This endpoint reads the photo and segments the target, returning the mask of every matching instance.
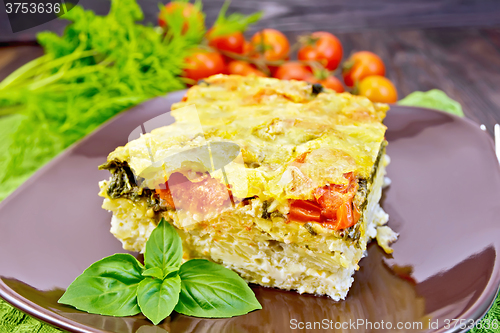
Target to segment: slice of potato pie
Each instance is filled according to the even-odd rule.
[[[392,252],[388,245],[398,237],[386,224],[389,218],[379,205],[388,158],[385,154],[385,127],[382,123],[389,106],[347,93],[338,93],[306,82],[288,81],[266,78],[216,75],[189,89],[182,102],[173,105],[171,114],[176,122],[140,135],[123,147],[118,147],[101,168],[111,171],[111,178],[100,183],[103,208],[113,212],[111,231],[123,244],[124,249],[142,252],[150,234],[162,217],[168,219],[177,229],[183,241],[184,258],[205,258],[222,264],[238,273],[247,281],[265,286],[329,296],[336,300],[344,299],[353,281],[353,276],[370,240],[374,237],[386,252]]]

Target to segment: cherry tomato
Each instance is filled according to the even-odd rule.
[[[217,74],[226,72],[225,64],[222,55],[214,51],[199,50],[189,56],[185,59],[186,63],[186,67],[184,71],[184,77],[197,81],[204,78]]]
[[[273,76],[276,78],[283,80],[307,80],[312,77],[312,73],[309,67],[298,62],[288,62],[278,67],[276,71]]]
[[[304,61],[316,61],[322,64],[327,70],[335,70],[338,66],[342,58],[343,50],[341,43],[337,37],[330,33],[326,32],[316,32],[307,37],[298,52],[298,59]]]
[[[365,97],[369,98],[372,102],[391,103],[395,103],[397,100],[397,91],[395,87],[390,80],[382,76],[376,75],[364,78],[359,84],[358,89],[358,94]]]
[[[368,51],[361,51],[355,53],[345,62],[343,70],[343,76],[345,84],[350,87],[354,86],[358,82],[359,82],[366,77],[373,75],[385,76],[385,67],[383,62],[380,57],[373,53]]]
[[[360,217],[360,213],[355,204],[353,204],[353,198],[357,190],[356,180],[353,173],[343,174],[350,181],[349,185],[338,185],[332,184],[321,188],[317,188],[313,193],[316,200],[294,200],[291,204],[288,219],[292,221],[303,222],[308,222],[313,221],[322,223],[325,227],[337,230],[348,228],[356,224]]]
[[[353,218],[352,202],[344,202],[338,209],[336,213],[337,215],[337,220],[334,222],[337,222],[333,225],[333,229],[338,230],[344,229],[354,225],[357,221]]]
[[[284,34],[279,31],[272,29],[265,29],[253,35],[251,39],[251,50],[250,52],[252,56],[257,57],[262,54],[266,60],[271,61],[281,60],[286,59],[290,50],[290,45],[288,40]]]
[[[173,15],[177,16],[181,15],[184,20],[182,29],[182,33],[186,33],[189,28],[189,22],[188,22],[191,17],[196,16],[196,20],[200,22],[201,26],[205,25],[204,24],[204,18],[202,14],[199,9],[192,4],[187,2],[170,2],[163,7],[159,13],[158,22],[159,25],[164,28],[167,27],[167,21],[169,15]]]
[[[209,46],[210,46],[219,50],[224,51],[230,52],[238,54],[243,54],[244,49],[245,39],[241,32],[235,32],[228,35],[225,35],[213,37],[211,36],[213,33],[213,29],[210,29],[207,34],[207,38],[209,42]]]
[[[252,44],[248,41],[245,40],[243,47],[243,54],[248,56],[249,55],[251,54],[252,50]]]
[[[246,76],[252,75],[256,76],[265,77],[266,75],[261,71],[257,69],[247,62],[243,61],[236,60],[230,62],[227,67],[228,69],[229,74],[233,74],[237,75]]]
[[[312,83],[318,83],[322,85],[326,88],[332,89],[333,90],[339,93],[341,93],[345,91],[344,87],[341,81],[335,77],[333,76],[328,76],[327,78],[323,79],[319,79],[313,78],[309,80],[306,80]]]
[[[302,222],[311,222],[309,221],[321,222],[321,206],[315,202],[303,200],[294,200],[290,207],[290,211],[288,217],[290,220]]]

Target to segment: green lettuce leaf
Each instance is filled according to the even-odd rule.
[[[447,112],[458,116],[463,117],[464,115],[461,105],[456,101],[447,96],[445,92],[437,89],[433,89],[426,92],[422,92],[418,91],[410,94],[398,102],[399,105],[410,106],[414,106],[430,108],[439,110]]]

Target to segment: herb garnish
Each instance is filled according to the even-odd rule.
[[[185,315],[209,318],[224,318],[246,314],[251,311],[262,308],[255,296],[244,280],[234,272],[222,266],[204,259],[193,259],[182,264],[182,242],[174,227],[163,218],[146,243],[145,266],[138,262],[136,258],[129,254],[115,254],[98,261],[85,270],[68,288],[58,302],[90,313],[113,316],[131,316],[141,312],[156,325],[171,314],[173,310]]]
[[[16,70],[0,83],[0,133],[9,132],[8,140],[0,140],[0,200],[7,196],[34,172],[64,149],[89,133],[106,120],[123,110],[157,96],[186,87],[180,76],[186,65],[184,59],[191,54],[205,34],[203,29],[195,30],[195,25],[191,24],[183,32],[183,20],[170,20],[168,33],[139,23],[143,18],[142,10],[136,0],[112,0],[109,15],[100,16],[77,5],[59,18],[71,21],[61,37],[51,31],[37,34],[38,43],[44,48],[45,54]]]
[[[247,16],[239,13],[233,13],[229,15],[225,15],[230,4],[230,1],[225,1],[222,7],[210,33],[211,37],[225,36],[231,34],[235,32],[243,32],[247,30],[248,26],[253,24],[257,22],[262,18],[263,12],[257,12]]]

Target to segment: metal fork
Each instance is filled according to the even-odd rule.
[[[498,124],[497,123],[494,127],[495,146],[495,150],[497,158],[500,164],[500,125]]]
[[[495,124],[494,129],[494,135],[495,147],[495,151],[497,158],[500,164],[500,126],[499,124]],[[483,124],[480,125],[481,130],[486,131],[487,129],[485,125]]]

